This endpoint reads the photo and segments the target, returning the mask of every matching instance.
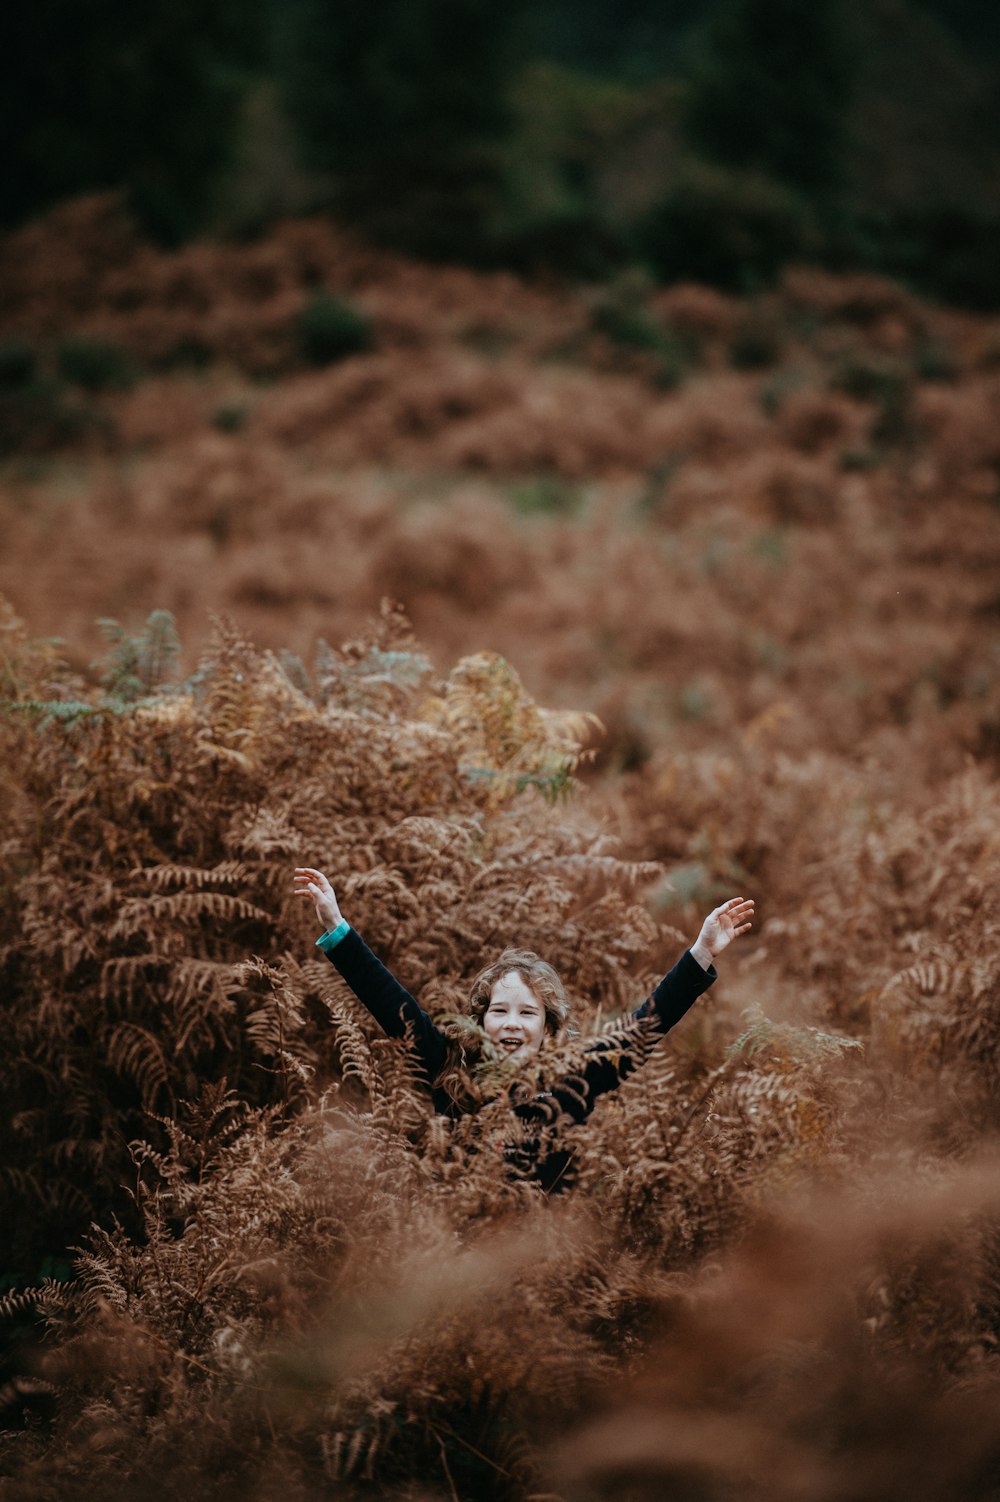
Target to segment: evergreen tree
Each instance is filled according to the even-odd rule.
[[[659,0],[538,0],[532,12],[534,46],[545,58],[598,76],[643,81],[673,72],[691,27],[700,21],[706,8],[705,0],[672,0],[668,7]]]
[[[123,186],[145,226],[164,240],[177,240],[198,227],[206,212],[217,175],[226,162],[235,137],[248,67],[260,57],[255,2],[239,5],[236,0],[147,0],[140,6],[113,0],[81,5],[74,0],[39,0],[7,8],[4,20],[5,81],[0,96],[0,133],[5,141],[4,190],[0,220],[12,225],[67,194]]]
[[[725,166],[761,172],[808,194],[820,193],[838,184],[843,171],[848,114],[857,67],[857,42],[844,0],[813,0],[806,6],[799,0],[728,0],[709,23],[693,64],[685,122],[693,145]]]
[[[274,0],[273,20],[275,52],[285,101],[309,167],[332,175],[341,201],[375,228],[397,233],[429,250],[449,248],[464,230],[473,233],[487,209],[495,171],[494,146],[508,128],[508,83],[524,52],[523,0],[500,7],[487,0]]]

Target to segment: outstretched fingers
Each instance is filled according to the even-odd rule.
[[[300,895],[312,901],[318,918],[329,928],[335,928],[342,920],[334,889],[325,874],[317,868],[299,867],[294,870],[294,895]]]
[[[755,905],[753,899],[745,899],[738,897],[725,902],[720,910],[720,914],[733,928],[733,936],[736,937],[748,931],[752,927]]]

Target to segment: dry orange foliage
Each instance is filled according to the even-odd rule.
[[[752,302],[693,287],[600,293],[621,318],[595,326],[595,295],[379,254],[323,221],[283,225],[260,244],[153,252],[104,199],[71,206],[0,247],[0,320],[46,359],[66,332],[112,341],[146,367],[140,384],[91,399],[101,423],[50,449],[10,453],[0,473],[0,700],[0,993],[6,1049],[0,1220],[7,1243],[7,1324],[27,1334],[0,1389],[0,1489],[15,1502],[72,1497],[258,1499],[696,1498],[698,1502],[987,1502],[1000,1479],[1000,1315],[995,1072],[1000,1033],[1000,649],[996,330],[874,279],[795,270]],[[430,1010],[454,1015],[470,977],[508,941],[536,948],[565,975],[583,1040],[640,999],[709,906],[738,890],[757,899],[759,926],[714,989],[630,1082],[572,1131],[577,1184],[553,1200],[504,1172],[502,1101],[453,1123],[431,1116],[404,1049],[380,1038],[324,959],[288,879],[303,860],[335,873],[344,910]],[[321,372],[301,368],[293,320],[316,289],[354,297],[375,321],[375,348]],[[124,619],[98,687],[96,616]],[[77,1244],[72,1280],[45,1277],[44,1254]],[[681,365],[669,374],[638,299]],[[170,367],[197,343],[205,369]]]

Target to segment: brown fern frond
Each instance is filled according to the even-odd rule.
[[[158,891],[173,887],[200,890],[217,885],[234,886],[245,886],[249,877],[248,867],[238,860],[226,860],[208,870],[168,863],[156,866],[139,868],[131,874],[141,878]]]
[[[160,1042],[148,1029],[132,1022],[120,1022],[102,1039],[109,1067],[133,1082],[138,1090],[144,1106],[148,1109],[154,1109],[171,1096],[169,1067]]]
[[[16,1290],[0,1297],[0,1321],[10,1318],[15,1318],[33,1312],[40,1292],[32,1287],[21,1291]]]
[[[272,915],[247,900],[228,893],[205,890],[170,893],[144,898],[131,898],[122,903],[118,916],[109,929],[109,936],[115,940],[128,939],[159,925],[166,926],[173,922],[192,924],[205,920],[219,925],[242,921],[253,921],[269,924]]]

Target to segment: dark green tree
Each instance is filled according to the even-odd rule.
[[[641,82],[673,72],[691,27],[702,19],[707,0],[672,0],[668,6],[661,0],[537,0],[532,11],[533,45],[544,58],[599,76],[621,78]]]
[[[176,241],[200,226],[210,206],[213,187],[234,143],[248,70],[259,61],[261,39],[256,0],[147,0],[139,6],[122,0],[96,0],[83,6],[74,0],[38,0],[6,7],[3,24],[5,76],[0,96],[0,134],[5,144],[2,222],[13,225],[65,195],[123,186],[142,223],[162,240]]]
[[[707,26],[693,55],[685,124],[693,146],[724,166],[762,173],[810,195],[819,195],[839,185],[843,173],[851,104],[858,64],[858,40],[848,4],[841,0],[727,0]]]
[[[373,228],[430,252],[467,249],[489,211],[498,173],[496,147],[509,125],[508,85],[526,50],[523,0],[499,6],[491,0],[272,0],[275,53],[286,107],[299,136],[306,165],[331,177],[339,202]]]

